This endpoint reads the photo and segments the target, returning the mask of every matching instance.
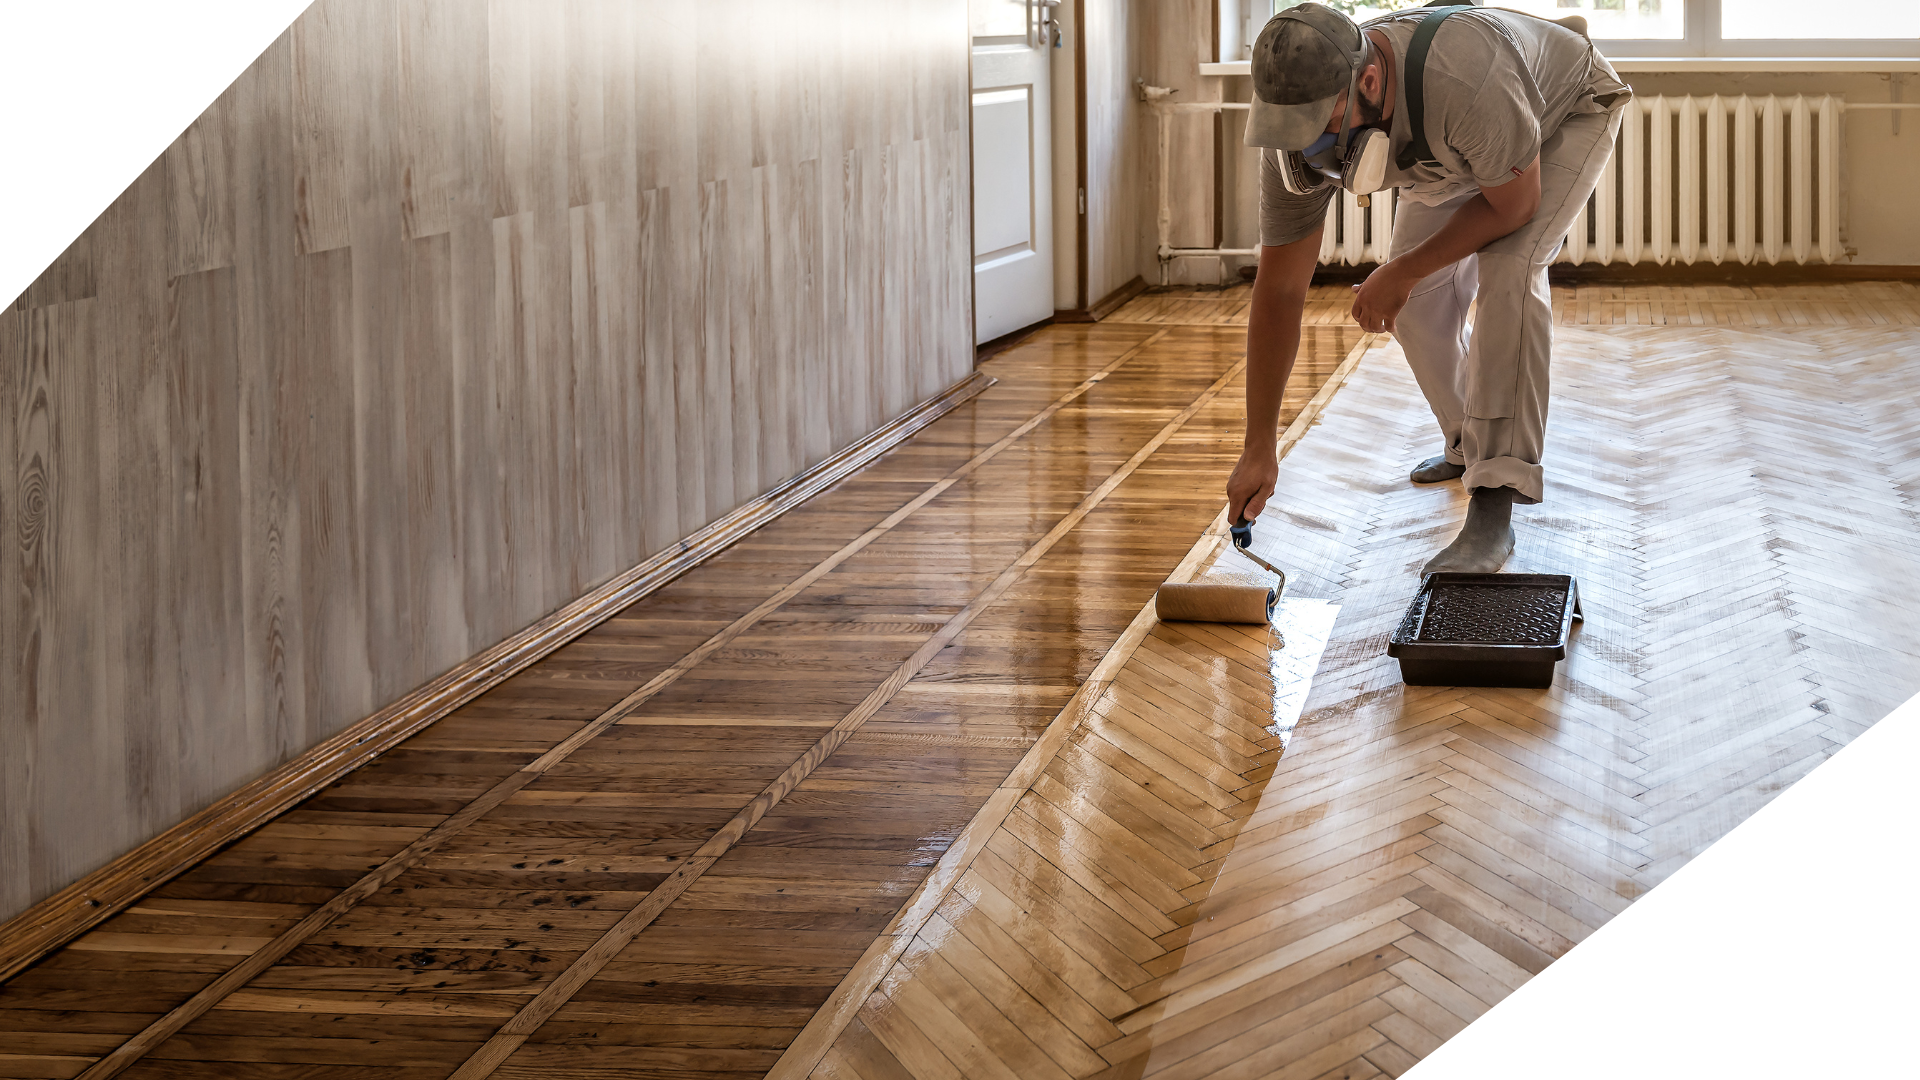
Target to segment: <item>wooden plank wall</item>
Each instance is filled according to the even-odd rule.
[[[965,375],[971,367],[966,0],[700,0],[319,0],[0,317],[0,860],[0,918],[7,917],[587,589],[835,452]]]

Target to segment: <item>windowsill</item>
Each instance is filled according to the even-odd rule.
[[[1920,57],[1833,57],[1811,58],[1781,57],[1640,57],[1609,57],[1616,71],[1627,72],[1805,73],[1810,72],[1920,72]],[[1250,76],[1250,61],[1238,61],[1199,64],[1202,76]]]

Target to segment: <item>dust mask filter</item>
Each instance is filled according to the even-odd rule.
[[[1385,182],[1390,156],[1390,138],[1387,133],[1376,128],[1367,128],[1355,139],[1342,166],[1340,177],[1343,187],[1357,196],[1366,196],[1381,189]]]
[[[1287,189],[1296,194],[1309,194],[1331,180],[1353,194],[1362,198],[1382,189],[1386,180],[1386,173],[1391,157],[1390,138],[1386,132],[1375,127],[1352,130],[1344,148],[1336,144],[1334,135],[1328,134],[1304,151],[1282,154],[1281,175]]]

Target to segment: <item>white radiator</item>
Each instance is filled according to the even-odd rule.
[[[1557,261],[1588,264],[1831,263],[1841,258],[1839,180],[1842,98],[1835,95],[1803,96],[1652,96],[1628,102],[1616,150],[1592,197],[1566,236]],[[1398,197],[1376,197],[1367,209],[1343,192],[1329,208],[1320,254],[1321,263],[1353,265],[1383,261]]]

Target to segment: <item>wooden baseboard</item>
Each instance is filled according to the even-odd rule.
[[[1690,265],[1639,265],[1555,264],[1548,269],[1549,283],[1562,286],[1595,285],[1768,285],[1831,284],[1878,281],[1920,281],[1920,265],[1713,265],[1709,263]],[[1316,269],[1312,282],[1317,285],[1362,282],[1376,267],[1372,264],[1353,266],[1323,266]]]
[[[1052,321],[1058,323],[1093,323],[1103,320],[1129,301],[1147,291],[1148,286],[1143,277],[1136,277],[1086,309],[1057,309]]]
[[[865,465],[997,381],[977,371],[829,459],[669,547],[224,798],[0,926],[0,983],[104,920],[153,889],[266,822],[304,798],[398,744],[841,479]]]
[[[1131,300],[1145,292],[1148,287],[1143,277],[1137,276],[1089,307],[1089,314],[1093,322],[1103,320]]]

